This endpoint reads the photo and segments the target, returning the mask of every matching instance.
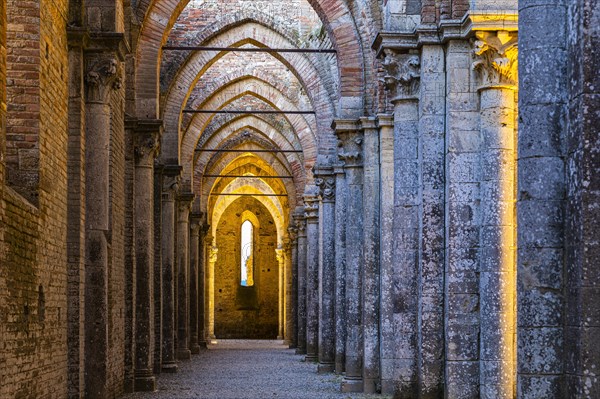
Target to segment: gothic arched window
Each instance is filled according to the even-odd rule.
[[[248,219],[242,223],[241,230],[241,280],[241,286],[250,287],[254,285],[253,266],[253,251],[254,247],[253,238],[253,234],[254,226]]]

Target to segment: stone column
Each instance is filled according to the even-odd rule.
[[[364,160],[363,172],[364,176],[363,183],[363,225],[364,248],[363,253],[364,258],[363,269],[362,292],[363,309],[362,314],[363,336],[363,389],[365,393],[376,393],[380,384],[380,331],[379,327],[380,317],[380,255],[379,251],[380,187],[379,158],[379,131],[374,117],[363,117],[360,121],[364,136],[363,148]]]
[[[319,266],[319,310],[318,355],[318,373],[324,373],[333,372],[335,365],[335,264],[335,178],[332,167],[320,165],[315,168],[316,184],[319,189],[321,213],[321,219],[319,225],[321,243],[320,247]]]
[[[292,216],[293,221],[288,230],[289,235],[291,242],[291,261],[292,265],[291,278],[292,278],[291,285],[292,286],[290,295],[291,297],[291,312],[290,316],[292,324],[291,333],[290,349],[296,349],[298,345],[298,268],[298,221],[299,215],[295,212]]]
[[[333,126],[339,140],[338,156],[345,164],[347,188],[346,219],[346,274],[345,297],[346,328],[345,376],[341,387],[343,392],[362,392],[363,388],[362,372],[363,368],[362,313],[362,288],[363,236],[363,161],[362,154],[363,134],[356,122],[349,120],[335,120]]]
[[[297,250],[295,241],[297,232],[292,222],[288,230],[288,237],[284,243],[285,252],[286,274],[286,295],[285,299],[286,305],[286,325],[284,339],[284,344],[288,345],[290,349],[296,347],[295,329],[296,311],[296,305],[295,301],[297,288],[295,286],[295,281],[296,277],[294,277],[295,272],[297,255],[296,252]]]
[[[189,222],[191,204],[194,198],[194,194],[188,193],[178,195],[177,232],[177,356],[179,360],[189,360],[191,357],[191,352],[189,348],[190,337],[189,330],[189,310],[190,306],[189,285]]]
[[[278,265],[278,287],[279,291],[278,300],[278,333],[277,340],[283,340],[284,336],[284,282],[285,256],[285,250],[281,247],[279,247],[275,250],[276,254],[276,258]]]
[[[207,334],[209,343],[213,344],[217,344],[215,333],[215,308],[214,310],[215,302],[214,288],[215,280],[215,266],[217,259],[219,250],[216,245],[211,245],[209,251],[208,264],[206,280],[206,287],[208,323]],[[207,236],[207,243],[214,243],[212,236]]]
[[[296,221],[298,228],[298,268],[297,272],[298,278],[298,297],[297,301],[298,305],[298,314],[297,318],[298,322],[297,331],[297,345],[296,354],[306,354],[306,316],[307,312],[306,305],[306,258],[307,254],[306,235],[306,220],[304,216],[304,208],[301,208],[303,214],[296,216]]]
[[[109,53],[92,53],[87,58],[87,72],[85,77],[86,97],[85,123],[86,127],[85,175],[86,193],[86,252],[85,285],[85,386],[88,398],[105,398],[108,394],[107,390],[108,368],[108,265],[109,251],[107,237],[109,226],[109,212],[110,190],[109,186],[110,166],[111,107],[109,102],[111,91],[121,83],[118,71],[119,64],[115,56]]]
[[[200,347],[198,343],[198,311],[200,302],[198,292],[198,278],[200,247],[201,214],[193,214],[191,218],[190,233],[190,271],[189,278],[190,300],[190,315],[189,319],[190,325],[190,350],[192,354],[200,354]]]
[[[335,244],[335,336],[335,373],[342,374],[345,370],[346,323],[345,302],[345,288],[346,282],[345,259],[346,203],[347,188],[343,164],[336,164],[334,167],[336,193],[335,191],[335,230],[334,234]]]
[[[162,200],[163,204],[162,221],[162,239],[163,307],[162,334],[163,335],[162,348],[162,371],[171,373],[177,371],[177,360],[175,348],[175,316],[176,312],[175,299],[175,236],[176,232],[175,225],[175,202],[179,184],[179,177],[181,170],[181,166],[166,166],[163,171],[164,179]]]
[[[200,233],[199,259],[198,274],[198,296],[199,300],[198,317],[198,343],[201,349],[206,349],[208,344],[206,330],[207,332],[207,300],[206,293],[207,289],[206,278],[208,265],[207,258],[207,235],[210,230],[210,226],[206,222],[206,217],[205,215]]]
[[[154,210],[154,161],[158,150],[160,131],[160,122],[157,122],[152,130],[152,125],[148,125],[148,129],[138,129],[135,133],[135,212],[136,300],[136,348],[135,391],[153,391],[155,387],[155,379],[153,375],[154,335],[154,300],[153,296],[154,284],[154,234],[153,230]]]
[[[480,316],[481,320],[480,341],[480,398],[514,398],[516,391],[515,347],[516,339],[516,208],[516,175],[515,98],[517,66],[517,32],[498,31],[494,32],[477,32],[474,44],[475,62],[474,66],[479,78],[481,136],[483,141],[481,172],[482,227],[480,234]]]
[[[445,241],[445,139],[444,129],[445,111],[445,67],[444,50],[441,45],[424,45],[421,49],[421,79],[419,109],[419,137],[418,154],[420,165],[420,211],[421,217],[419,263],[420,267],[419,276],[421,288],[419,299],[419,321],[418,346],[420,350],[417,366],[420,373],[419,393],[421,398],[438,398],[443,396],[444,380],[444,289]]]
[[[318,272],[319,262],[319,206],[317,192],[310,192],[304,196],[305,213],[306,221],[306,326],[306,361],[318,361],[319,302],[319,276]]]
[[[379,165],[381,185],[380,192],[380,232],[379,236],[380,244],[380,333],[381,394],[393,394],[396,380],[398,379],[397,370],[395,366],[396,353],[395,338],[394,303],[395,289],[394,285],[395,273],[395,262],[393,250],[395,241],[393,230],[394,200],[394,168],[389,166],[394,165],[394,126],[393,115],[379,114],[378,118],[379,134]]]
[[[445,397],[479,397],[479,381],[480,377],[479,362],[479,256],[480,190],[479,191],[480,153],[481,142],[476,88],[473,86],[472,55],[472,48],[469,42],[464,40],[450,40],[446,49],[446,133],[445,168],[446,174],[445,191],[445,242],[445,357]]]
[[[163,306],[162,308],[163,298],[162,265],[162,201],[164,178],[163,180],[164,165],[155,161],[154,168],[154,177],[153,181],[154,185],[153,201],[154,205],[153,210],[153,243],[154,251],[153,274],[153,280],[154,332],[154,338],[153,371],[155,375],[160,374],[162,369],[162,345],[163,339],[162,332]]]
[[[395,281],[398,291],[394,294],[398,309],[395,316],[397,320],[396,341],[397,352],[398,380],[395,394],[397,398],[417,398],[418,386],[417,359],[418,355],[417,337],[418,326],[418,296],[419,292],[417,283],[419,250],[419,166],[417,150],[418,146],[418,96],[420,73],[420,57],[416,54],[398,54],[393,50],[385,49],[385,59],[383,63],[386,73],[385,77],[386,87],[390,92],[394,109],[394,174],[394,213],[393,228],[396,239],[394,256],[396,260]]]

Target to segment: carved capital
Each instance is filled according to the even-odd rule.
[[[500,31],[493,32],[483,31],[476,31],[473,43],[473,53],[475,60],[472,66],[477,75],[480,88],[499,86],[516,86],[518,83],[518,32]]]
[[[193,201],[194,201],[195,197],[195,195],[191,193],[185,193],[178,196],[178,206],[180,218],[185,216],[183,215],[188,215],[184,217],[187,219],[189,217],[189,213],[191,209]]]
[[[390,93],[392,101],[407,99],[415,99],[418,95],[420,84],[420,55],[412,53],[400,53],[392,49],[387,48],[383,50],[385,55],[382,65],[385,73],[384,78],[385,87]]]
[[[288,228],[288,236],[291,242],[297,239],[298,233],[298,228],[296,224],[297,223],[291,223],[289,227]]]
[[[135,137],[135,148],[134,152],[136,165],[145,166],[149,166],[153,165],[154,160],[158,154],[160,146],[159,132],[157,131],[151,132],[145,131],[143,132],[136,132]]]
[[[209,252],[209,262],[213,264],[216,263],[219,249],[218,248],[217,246],[211,246]]]
[[[345,163],[345,167],[355,167],[362,166],[363,157],[362,155],[363,133],[358,131],[353,132],[338,133],[338,158]]]
[[[285,250],[282,248],[278,248],[275,250],[276,254],[276,258],[279,264],[281,265],[284,263],[285,257]]]
[[[326,177],[320,177],[315,180],[315,183],[319,189],[319,193],[324,203],[325,202],[335,202],[335,188],[336,182],[334,176],[328,176]]]
[[[93,60],[89,60],[87,70],[85,77],[86,99],[87,103],[99,103],[104,104],[108,103],[110,92],[121,88],[122,83],[119,63],[115,57],[111,56]]]
[[[306,221],[304,217],[302,217],[296,219],[296,224],[298,233],[298,237],[306,237]]]
[[[179,176],[171,176],[165,175],[167,176],[163,176],[163,188],[162,195],[163,201],[173,201],[176,195],[179,190],[179,186],[180,180]]]
[[[305,214],[304,215],[306,219],[313,222],[318,219],[319,211],[319,204],[317,196],[305,196],[304,205]]]

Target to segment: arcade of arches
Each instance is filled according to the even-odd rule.
[[[593,0],[0,0],[0,398],[115,398],[127,392],[154,390],[158,374],[170,372],[220,339],[279,339],[316,364],[316,372],[340,374],[342,392],[382,393],[399,398],[600,398],[600,137],[600,93],[599,66],[600,6]]]

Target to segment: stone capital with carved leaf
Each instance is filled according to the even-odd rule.
[[[160,146],[160,136],[159,132],[144,131],[144,132],[135,132],[135,148],[134,152],[136,165],[150,167],[154,165],[154,160],[158,154]]]
[[[336,181],[334,175],[326,176],[318,177],[315,181],[315,183],[319,189],[319,193],[323,202],[335,202],[335,189]]]
[[[119,62],[115,56],[104,56],[101,57],[89,59],[85,77],[86,101],[89,103],[108,104],[111,91],[120,89],[122,85],[122,81]]]
[[[473,43],[473,51],[474,61],[472,66],[477,75],[479,88],[502,87],[516,88],[518,81],[518,33],[515,31],[497,31],[493,32],[483,31],[476,31]]]
[[[319,214],[319,199],[317,195],[305,195],[304,199],[304,203],[305,217],[308,222],[316,222],[318,218]]]
[[[344,168],[362,167],[363,161],[362,147],[364,138],[362,132],[357,130],[353,132],[338,132],[338,158],[344,162]]]
[[[216,263],[219,250],[217,246],[211,246],[209,252],[209,262],[213,264]]]
[[[420,55],[413,53],[401,53],[393,49],[386,48],[384,51],[384,59],[382,63],[385,75],[383,80],[386,88],[390,93],[390,97],[392,102],[400,100],[411,99],[415,99],[418,97],[420,85]]]

